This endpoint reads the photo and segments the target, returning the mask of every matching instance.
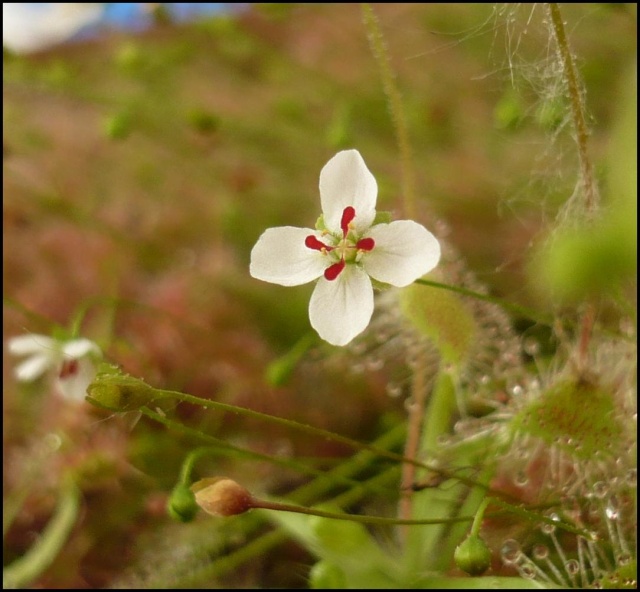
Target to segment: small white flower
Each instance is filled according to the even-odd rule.
[[[255,278],[285,286],[297,286],[319,278],[311,298],[309,308],[310,323],[322,338],[333,345],[346,345],[367,327],[374,309],[374,299],[371,279],[398,287],[407,286],[434,268],[440,259],[440,246],[436,238],[420,224],[409,220],[375,224],[377,192],[377,183],[358,151],[353,149],[339,152],[322,169],[319,182],[322,212],[320,228],[316,230],[286,226],[268,229],[261,236],[251,252],[250,274]]]
[[[28,53],[41,50],[47,47],[69,39],[87,26],[96,24],[102,16],[104,8],[102,3],[3,3],[3,45],[18,53]]]
[[[34,381],[48,371],[54,371],[56,376],[55,383],[57,388],[65,398],[78,401],[84,400],[87,387],[94,378],[96,373],[95,360],[101,357],[101,351],[98,345],[88,339],[84,338],[62,341],[44,335],[29,334],[8,339],[8,351],[16,356],[29,356],[16,367],[15,373],[17,380],[26,382]]]

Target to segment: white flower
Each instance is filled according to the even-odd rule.
[[[96,24],[102,16],[103,8],[102,3],[3,3],[3,45],[18,53],[28,53],[40,50],[70,38],[87,26]]]
[[[15,373],[17,380],[26,382],[35,380],[48,371],[54,370],[56,387],[65,398],[78,401],[84,400],[87,387],[94,378],[96,373],[95,360],[101,357],[101,350],[95,343],[85,338],[62,341],[44,335],[29,334],[8,339],[8,351],[16,356],[29,356],[16,367]]]
[[[398,287],[407,286],[434,268],[440,259],[440,246],[436,238],[420,224],[407,220],[376,224],[377,183],[357,150],[345,150],[335,155],[321,170],[319,187],[323,214],[317,230],[287,226],[268,229],[261,236],[251,252],[250,274],[255,278],[285,286],[301,285],[319,278],[311,298],[309,308],[310,323],[322,338],[333,345],[345,345],[366,328],[373,313],[374,301],[371,279]]]

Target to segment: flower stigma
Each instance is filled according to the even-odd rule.
[[[345,267],[347,262],[358,262],[362,253],[373,250],[375,243],[373,238],[350,239],[349,234],[353,228],[353,221],[356,215],[355,207],[349,206],[343,209],[341,221],[342,238],[332,237],[339,242],[332,246],[324,243],[313,235],[307,236],[305,240],[305,246],[311,249],[320,251],[324,255],[330,252],[335,252],[338,258],[335,262],[324,270],[324,276],[327,280],[332,281],[336,279],[340,273]],[[330,233],[323,231],[323,237]]]

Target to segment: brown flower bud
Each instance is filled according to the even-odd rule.
[[[230,516],[244,513],[255,506],[254,501],[250,493],[243,487],[231,479],[224,477],[204,478],[191,486],[191,490],[195,495],[196,502],[203,510],[212,515],[217,516]]]

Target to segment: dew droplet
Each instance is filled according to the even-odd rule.
[[[567,573],[571,576],[576,575],[579,571],[580,567],[579,562],[575,559],[569,559],[565,564],[565,568]]]
[[[452,441],[453,440],[450,435],[445,434],[441,434],[437,436],[436,441],[438,446],[445,446],[449,445]]]
[[[367,346],[364,342],[358,342],[349,347],[353,353],[353,354],[358,356],[362,355],[366,352]]]
[[[389,383],[386,388],[386,391],[389,396],[393,398],[397,398],[401,396],[403,390],[401,385],[400,385],[393,383]]]
[[[522,386],[518,384],[514,385],[509,389],[512,395],[515,396],[519,396],[523,394],[524,390]]]
[[[630,337],[634,335],[636,324],[630,318],[626,317],[620,320],[619,325],[621,332],[625,335]]]
[[[367,360],[365,365],[368,372],[376,372],[382,369],[384,365],[384,360],[380,359],[372,358]]]
[[[519,542],[514,539],[506,539],[501,548],[501,555],[502,559],[505,564],[513,564],[517,562],[522,555]]]
[[[412,397],[407,397],[404,402],[404,406],[405,410],[409,413],[412,413],[417,407],[417,405]]]
[[[555,532],[556,526],[553,524],[546,522],[540,526],[543,533],[550,535]],[[558,522],[560,519],[558,515],[553,513],[548,516],[551,520]]]
[[[520,567],[519,572],[522,577],[527,579],[531,579],[535,578],[536,573],[535,569],[530,563],[526,563]]]
[[[594,484],[592,489],[594,494],[597,498],[602,499],[608,494],[609,488],[607,484],[601,481],[599,481]]]
[[[543,560],[547,558],[549,554],[549,550],[547,546],[540,544],[538,544],[533,547],[533,557],[537,560]]]
[[[515,475],[513,480],[514,484],[518,487],[523,487],[527,485],[529,481],[529,478],[525,470],[519,470]]]
[[[390,338],[391,336],[390,332],[384,329],[380,329],[375,332],[375,338],[378,343],[383,343],[387,342]]]
[[[555,525],[547,523],[542,523],[541,528],[542,532],[548,535],[550,535],[554,533],[556,528]]]
[[[616,563],[620,566],[624,566],[629,564],[632,562],[633,558],[631,554],[629,553],[622,553],[616,556]]]
[[[523,340],[523,348],[525,352],[532,357],[537,355],[540,351],[540,345],[537,339],[530,337],[528,337]]]
[[[58,434],[50,433],[45,435],[43,440],[45,446],[51,451],[53,452],[58,451],[62,444],[62,440]]]
[[[627,485],[634,488],[637,487],[637,470],[636,468],[632,468],[627,471],[625,475],[625,480]]]
[[[360,363],[361,362],[356,362],[351,365],[351,371],[356,374],[361,374],[364,372],[365,368],[364,364]]]
[[[609,499],[607,504],[605,508],[605,514],[608,519],[614,521],[618,520],[619,516],[619,507],[617,498],[615,496],[611,496]]]

